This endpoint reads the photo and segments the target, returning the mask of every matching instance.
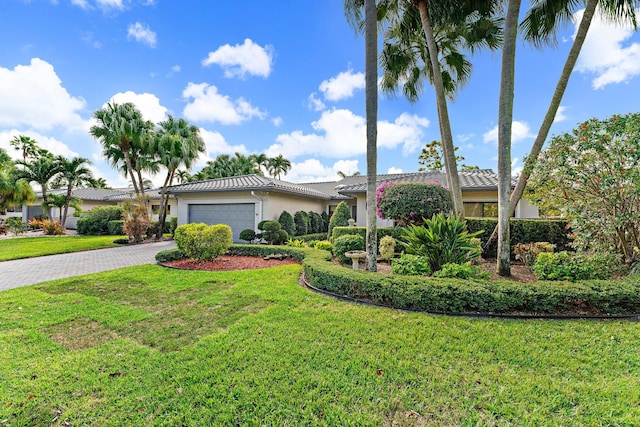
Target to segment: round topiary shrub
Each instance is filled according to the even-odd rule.
[[[285,211],[283,211],[278,220],[280,224],[282,229],[286,231],[290,235],[294,235],[295,229],[294,218],[289,212]]]
[[[256,234],[254,230],[250,229],[245,229],[240,232],[239,237],[242,240],[246,241],[250,243],[256,239]]]
[[[328,240],[331,241],[333,228],[339,226],[349,226],[348,220],[352,217],[348,205],[344,202],[340,202],[337,206],[331,217],[329,222],[328,233]]]
[[[201,260],[211,260],[226,252],[232,243],[232,231],[230,227],[224,224],[208,225],[200,223],[182,225],[176,228],[174,239],[178,248],[186,254],[189,258]]]
[[[422,225],[425,219],[431,219],[434,214],[441,213],[448,215],[452,209],[452,201],[450,193],[440,185],[435,183],[384,183],[376,190],[377,212],[378,216],[383,219],[393,219],[399,227],[411,224]]]
[[[277,243],[279,240],[281,235],[280,234],[281,226],[278,221],[270,220],[265,220],[267,221],[262,221],[258,224],[258,228],[263,231],[262,236],[269,244]]]
[[[333,244],[333,252],[336,257],[341,264],[346,264],[351,263],[351,259],[345,256],[344,254],[349,251],[360,250],[364,250],[365,244],[364,238],[356,233],[352,235],[344,235],[336,239]]]

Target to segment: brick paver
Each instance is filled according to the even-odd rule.
[[[158,251],[175,248],[175,243],[171,241],[158,242],[72,253],[46,256],[27,259],[0,262],[0,291],[50,280],[110,270],[130,266],[155,263],[155,256]]]

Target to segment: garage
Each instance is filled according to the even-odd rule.
[[[232,230],[234,242],[241,242],[239,236],[241,231],[245,229],[255,229],[255,203],[236,203],[234,204],[189,204],[188,214],[189,218],[188,223],[225,224],[230,226]]]

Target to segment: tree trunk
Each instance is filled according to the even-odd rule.
[[[377,228],[376,205],[377,159],[377,119],[378,109],[377,56],[378,52],[377,45],[378,41],[377,32],[377,12],[375,0],[365,0],[365,61],[366,83],[366,102],[367,166],[367,219],[366,236],[367,270],[373,272],[377,271]]]
[[[536,164],[541,150],[545,142],[556,115],[561,102],[569,80],[578,58],[596,9],[599,0],[588,0],[573,43],[562,71],[549,106],[529,154],[526,159],[523,170],[511,195],[510,201],[511,207],[511,215],[515,214],[515,210],[522,197],[530,176]],[[498,237],[498,228],[497,225],[485,246],[488,247]]]
[[[461,189],[455,156],[455,152],[450,123],[447,104],[441,70],[438,58],[438,49],[428,11],[428,4],[427,0],[417,0],[417,5],[419,10],[424,33],[429,52],[429,57],[433,73],[433,84],[436,96],[436,101],[443,153],[447,179],[447,183],[452,196],[455,215],[464,216],[464,212]]]
[[[510,255],[510,237],[509,222],[511,210],[510,206],[511,172],[511,135],[513,116],[516,44],[519,15],[521,0],[509,0],[505,23],[501,75],[498,121],[498,240],[497,273],[502,276],[510,276],[511,272]]]
[[[125,161],[126,166],[133,185],[136,196],[140,196],[140,193],[132,165],[132,163],[130,157],[129,152],[125,150],[122,150]]]
[[[65,229],[65,225],[68,212],[68,208],[71,200],[72,190],[72,186],[70,183],[67,188],[67,190],[64,208],[63,214],[61,220],[61,226],[63,230]]]
[[[162,238],[164,226],[166,219],[166,210],[168,203],[167,188],[171,183],[175,169],[171,169],[173,170],[168,171],[167,176],[165,180],[161,191],[160,202],[160,206],[158,222],[158,231],[156,235],[156,241]]]

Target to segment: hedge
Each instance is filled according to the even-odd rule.
[[[335,227],[332,234],[332,241],[344,235],[357,234],[361,235],[366,242],[366,227],[354,226],[356,227]],[[377,241],[379,245],[381,238],[388,235],[398,240],[404,235],[403,228],[401,227],[377,227]],[[398,245],[397,248],[400,249]]]

